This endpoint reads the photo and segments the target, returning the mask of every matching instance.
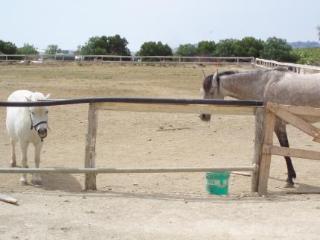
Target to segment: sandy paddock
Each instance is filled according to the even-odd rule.
[[[320,232],[319,162],[315,161],[294,159],[294,164],[298,176],[295,189],[284,189],[286,174],[285,162],[280,157],[273,157],[268,197],[261,198],[250,193],[250,177],[234,175],[230,179],[230,196],[226,197],[211,196],[206,193],[204,173],[176,174],[120,174],[98,175],[98,192],[82,192],[84,176],[80,174],[71,175],[43,174],[43,187],[23,186],[19,184],[19,175],[11,174],[0,174],[0,192],[16,197],[19,201],[19,207],[0,202],[0,239],[165,239],[318,239]],[[251,164],[253,154],[254,128],[254,116],[215,116],[210,123],[201,122],[196,114],[133,113],[129,112],[104,111],[99,113],[99,126],[97,142],[97,167],[181,167],[246,166]],[[63,65],[58,64],[21,66],[13,65],[0,65],[0,99],[5,100],[10,93],[17,89],[35,90],[51,94],[52,98],[72,98],[92,96],[198,98],[202,75],[201,69],[197,66],[160,66],[80,65],[71,63]],[[41,167],[82,167],[84,160],[85,135],[87,126],[87,105],[51,107],[49,119],[51,128],[43,150]],[[8,167],[10,158],[10,145],[5,130],[5,108],[0,108],[0,167]],[[294,128],[288,127],[291,146],[316,150],[320,148],[310,138]],[[217,66],[222,69],[238,68],[245,70],[250,67],[228,66]],[[204,70],[208,73],[215,70],[216,66],[207,66]],[[29,166],[33,166],[32,154],[34,149],[30,148]],[[314,194],[300,194],[307,192]]]

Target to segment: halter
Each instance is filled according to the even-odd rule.
[[[217,92],[219,96],[220,93],[220,89],[221,83],[219,74],[217,72],[216,76],[217,88]]]
[[[228,75],[232,75],[238,73],[238,71],[225,71],[223,72],[217,72],[215,78],[216,78],[217,86],[217,93],[220,94],[221,90],[221,81],[220,77],[223,76]],[[211,84],[212,86],[210,87],[213,87],[213,76],[215,75],[211,75]]]
[[[38,131],[36,129],[39,125],[44,124],[48,124],[48,122],[46,121],[41,121],[35,124],[33,124],[33,120],[31,115],[30,113],[31,126],[30,130],[35,129],[33,130]],[[43,142],[43,138],[42,138],[39,136],[41,138],[41,142]]]
[[[210,75],[211,89],[213,89],[214,84],[214,80],[216,80],[217,84],[217,93],[220,94],[220,84],[221,86],[220,81],[220,76],[217,72],[217,74],[213,75],[215,74]],[[215,79],[214,77],[215,75]]]
[[[41,124],[46,124],[49,122],[45,121],[41,121],[37,123],[34,125],[32,123],[33,122],[31,117],[31,130],[34,128],[36,131],[36,127],[40,125]]]

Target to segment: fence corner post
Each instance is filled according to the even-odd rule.
[[[96,144],[97,124],[98,114],[95,103],[89,103],[88,118],[88,129],[86,138],[85,159],[85,168],[95,168],[95,154],[96,156],[95,149]],[[85,190],[95,190],[97,189],[96,184],[96,173],[88,173],[86,174],[85,175]]]
[[[256,110],[255,115],[255,135],[254,154],[252,163],[254,167],[254,169],[252,173],[251,191],[254,192],[258,192],[259,173],[260,161],[262,152],[262,148],[264,136],[263,134],[264,118],[264,109],[263,107],[259,108],[259,106]]]
[[[271,159],[272,156],[270,151],[267,150],[266,146],[272,146],[273,144],[273,135],[275,124],[276,118],[274,114],[268,109],[268,104],[265,105],[265,110],[263,128],[263,137],[262,152],[259,167],[259,171],[258,192],[261,197],[262,196],[267,194],[268,182],[269,175],[270,171]]]

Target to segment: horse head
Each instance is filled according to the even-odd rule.
[[[201,90],[203,97],[203,99],[224,99],[224,96],[221,90],[220,77],[224,75],[229,75],[237,73],[237,71],[229,71],[219,72],[217,71],[213,74],[209,75],[204,78]],[[206,113],[204,113],[199,116],[202,121],[210,121],[211,117],[211,115]]]
[[[218,97],[219,89],[219,76],[218,72],[214,72],[216,73],[209,75],[204,78],[201,90],[203,97],[203,99],[222,99]],[[203,121],[210,121],[212,115],[203,113],[204,114],[200,114],[200,119]]]
[[[48,122],[48,107],[42,106],[35,106],[33,107],[29,107],[29,111],[31,123],[31,130],[34,129],[37,133],[41,139],[41,141],[47,136]],[[30,96],[26,97],[26,100],[30,102],[43,101],[49,98],[49,94],[45,96],[42,93],[36,92]]]

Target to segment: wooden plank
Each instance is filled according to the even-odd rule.
[[[234,167],[225,167],[197,168],[188,168],[184,167],[178,168],[0,168],[0,173],[14,174],[21,173],[47,173],[68,174],[91,173],[98,174],[103,174],[126,173],[192,173],[203,172],[226,171],[237,171],[246,172],[255,170],[253,166],[236,166]]]
[[[301,158],[309,159],[314,160],[320,160],[320,152],[308,150],[291,148],[274,146],[266,146],[266,145],[262,148],[264,148],[264,151],[266,151],[273,155],[285,156]]]
[[[10,196],[2,194],[0,194],[0,201],[1,201],[12,204],[17,204],[18,202],[18,200]]]
[[[102,110],[126,111],[141,112],[152,112],[175,113],[195,113],[199,114],[204,113],[213,114],[236,115],[254,115],[255,111],[257,107],[253,106],[227,106],[217,105],[195,104],[156,104],[134,103],[122,103],[120,102],[116,103],[108,102],[103,103],[97,103],[97,109]]]
[[[305,133],[313,137],[314,137],[314,141],[319,141],[319,137],[320,133],[318,128],[315,127],[301,118],[298,117],[287,111],[283,108],[282,109],[279,105],[272,103],[267,103],[267,108],[274,113],[280,118],[289,123],[295,127],[299,129]]]
[[[271,154],[268,152],[262,151],[260,163],[259,168],[259,175],[258,192],[260,196],[265,195],[267,194],[267,190],[269,174],[270,170],[271,158]],[[275,124],[275,115],[268,109],[266,109],[265,117],[264,122],[264,129],[263,133],[264,137],[264,144],[271,145],[273,144],[273,135]]]
[[[252,192],[258,192],[259,172],[259,165],[261,157],[262,151],[262,147],[264,138],[263,133],[264,108],[260,108],[256,110],[255,121],[255,144],[253,160],[252,162],[253,166],[256,166],[255,169],[252,174],[251,189]]]
[[[320,119],[320,108],[316,108],[308,106],[300,106],[282,105],[278,105],[279,107],[288,111],[293,114],[298,115],[304,116],[319,117]]]
[[[88,117],[88,129],[86,141],[85,156],[85,168],[95,168],[95,148],[96,144],[97,124],[97,120],[98,116],[97,115],[98,113],[96,109],[96,105],[94,103],[90,103],[92,104],[89,104]],[[89,173],[91,174],[86,174],[85,179],[85,190],[96,190],[96,174],[94,173]]]

